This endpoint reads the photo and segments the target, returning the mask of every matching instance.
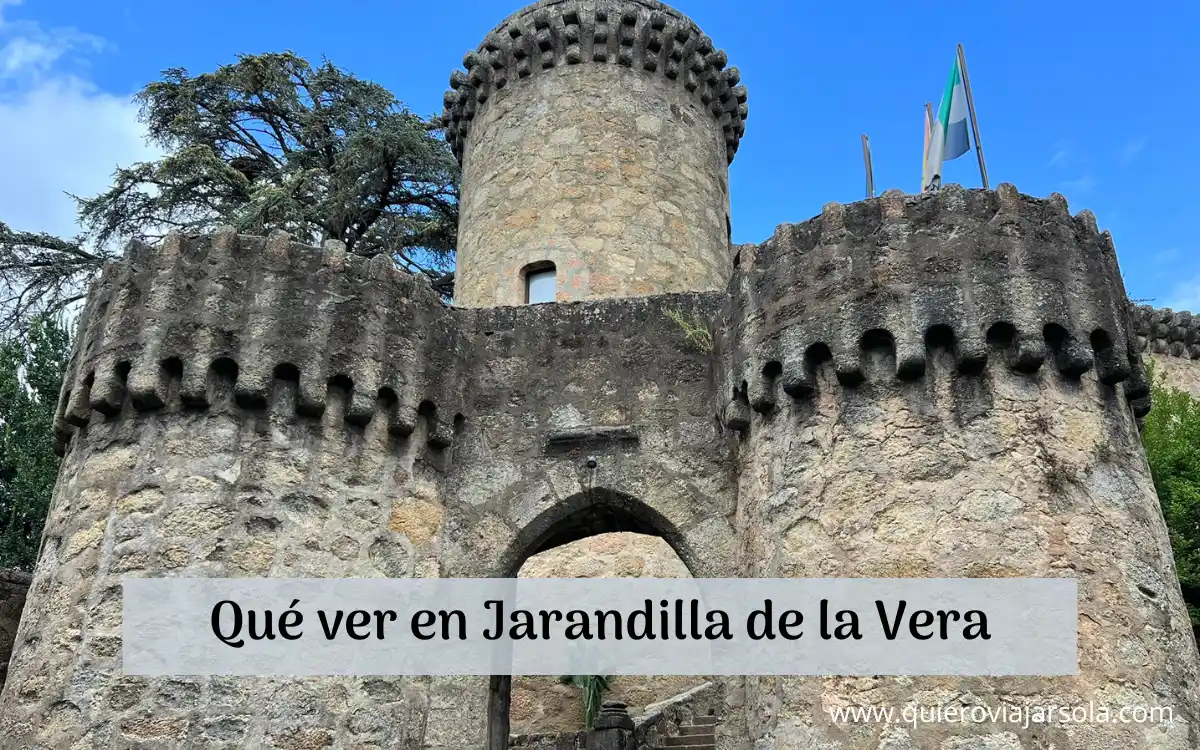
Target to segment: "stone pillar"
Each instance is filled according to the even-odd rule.
[[[594,731],[586,733],[585,750],[636,750],[634,739],[634,723],[627,711],[626,703],[618,701],[605,701],[595,723]]]
[[[558,0],[527,6],[492,31],[478,49],[464,57],[465,72],[455,70],[446,99],[447,134],[463,169],[454,303],[467,308],[525,304],[525,272],[552,263],[556,271],[557,300],[573,300],[723,289],[730,274],[728,168],[742,135],[748,111],[738,72],[689,19],[655,0]]]
[[[1128,326],[1128,304],[1110,237],[1086,210],[1072,218],[1061,195],[1037,201],[1004,184],[994,192],[948,186],[935,198],[889,194],[850,206],[831,205],[809,223],[782,226],[766,244],[742,247],[727,338],[726,423],[743,432],[739,492],[744,575],[763,577],[1070,577],[1079,580],[1078,676],[1051,678],[788,678],[748,680],[744,720],[748,737],[772,747],[908,748],[1190,748],[1200,746],[1197,652],[1175,573],[1168,537],[1140,443],[1136,418],[1148,408],[1141,366]],[[1174,723],[927,723],[912,727],[834,724],[826,709],[850,705],[913,706],[1170,707]]]

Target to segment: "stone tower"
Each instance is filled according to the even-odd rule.
[[[350,257],[336,242],[317,249],[274,235],[171,236],[157,248],[136,243],[92,285],[58,408],[62,466],[0,703],[0,745],[17,748],[389,748],[454,750],[508,747],[509,681],[496,678],[144,679],[121,674],[123,577],[513,577],[529,556],[591,535],[625,530],[661,536],[696,577],[1073,577],[1079,581],[1079,675],[1054,678],[722,678],[713,705],[720,748],[1179,750],[1200,747],[1200,664],[1137,427],[1149,406],[1141,350],[1183,352],[1198,340],[1190,318],[1133,322],[1111,238],[1087,211],[1072,216],[1064,199],[948,186],[934,197],[899,194],[839,206],[726,255],[724,169],[741,133],[743,94],[706,38],[677,13],[650,2],[566,0],[519,12],[470,59],[450,104],[454,145],[464,160],[463,307],[445,307],[426,281],[396,270],[387,259]],[[826,709],[843,706],[1171,708],[1174,722],[837,724]],[[694,194],[671,198],[667,169],[621,156],[641,117],[656,119],[640,149],[688,142]],[[520,270],[545,259],[555,263],[564,304],[520,305]],[[618,238],[581,228],[602,194]],[[669,202],[695,237],[667,243]],[[610,159],[613,167],[563,177],[587,158]],[[529,748],[574,747],[572,738],[531,739]],[[666,257],[673,276],[639,264]],[[558,204],[574,185],[589,201]],[[657,729],[638,723],[641,747]],[[564,289],[574,267],[581,285]]]
[[[730,274],[728,169],[745,128],[747,94],[736,68],[726,68],[726,56],[686,17],[655,0],[544,0],[511,15],[462,60],[467,72],[455,71],[445,98],[449,137],[463,169],[455,303],[467,307],[525,304],[530,273],[551,272],[558,301],[722,289]]]
[[[1053,678],[765,679],[745,681],[746,733],[780,747],[913,748],[1185,748],[1199,746],[1195,684],[1200,672],[1165,527],[1140,442],[1137,421],[1151,407],[1134,325],[1109,232],[1100,232],[1091,211],[1072,216],[1062,195],[1036,200],[1003,183],[993,192],[948,185],[936,196],[907,197],[896,191],[849,206],[831,204],[807,223],[780,226],[768,242],[742,247],[729,291],[725,328],[725,424],[743,433],[738,455],[741,575],[760,577],[1076,578],[1078,585],[1078,676]],[[826,708],[844,706],[1104,706],[1112,710],[1173,706],[1175,723],[1048,722],[1030,729],[1003,723],[929,724],[856,737],[852,726],[832,724]]]

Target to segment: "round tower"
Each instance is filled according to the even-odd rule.
[[[1078,585],[1077,674],[1064,676],[807,678],[747,679],[742,712],[744,737],[756,747],[923,748],[1179,749],[1200,747],[1199,661],[1164,522],[1136,424],[1150,409],[1149,392],[1112,239],[1088,210],[1072,216],[1062,195],[1037,200],[1004,183],[993,192],[947,185],[935,196],[906,196],[897,191],[850,205],[830,204],[810,222],[781,225],[765,244],[742,246],[724,325],[726,424],[740,433],[738,494],[743,576],[770,578],[1073,578]],[[930,717],[942,706],[960,709],[969,722],[924,720],[909,726],[853,726],[829,720],[828,706],[902,706]],[[1035,718],[1048,705],[1067,707],[1073,719]]]
[[[454,70],[445,99],[447,136],[463,168],[455,303],[461,306],[478,307],[723,289],[728,279],[730,238],[728,169],[745,128],[747,94],[737,70],[689,18],[656,0],[543,0],[510,16],[463,58],[464,70]]]

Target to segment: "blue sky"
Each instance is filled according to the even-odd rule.
[[[678,0],[676,7],[692,16],[740,69],[749,91],[750,120],[731,174],[734,241],[762,241],[781,223],[807,219],[829,201],[857,201],[864,193],[859,133],[867,132],[872,142],[877,189],[919,189],[923,102],[937,103],[958,43],[965,44],[991,182],[1013,182],[1024,194],[1066,194],[1073,212],[1089,207],[1114,236],[1131,297],[1200,312],[1200,243],[1197,239],[1198,200],[1187,192],[1186,181],[1200,172],[1200,56],[1193,47],[1200,11],[1196,3],[1117,3],[1024,2],[935,4],[882,2],[800,3],[777,0]],[[242,53],[291,50],[310,58],[326,57],[357,74],[385,85],[416,112],[438,113],[449,72],[492,26],[520,5],[506,0],[309,2],[305,0],[206,0],[202,3],[75,0],[0,0],[0,200],[0,219],[20,228],[70,233],[72,208],[61,191],[91,194],[105,187],[114,166],[154,154],[142,144],[130,95],[170,65],[206,72]],[[946,181],[980,186],[973,152],[949,164]]]

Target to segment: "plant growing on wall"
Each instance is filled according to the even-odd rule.
[[[1200,401],[1186,392],[1168,385],[1164,373],[1158,372],[1151,361],[1147,367],[1151,385],[1153,408],[1146,418],[1142,436],[1152,476],[1169,532],[1179,578],[1193,624],[1200,624]]]
[[[603,694],[610,689],[609,677],[593,675],[566,675],[559,678],[562,684],[574,685],[581,690],[582,696],[585,729],[589,731],[593,730],[596,718],[600,712]]]
[[[698,316],[694,316],[690,319],[677,309],[672,308],[664,310],[665,316],[678,325],[684,334],[685,341],[697,351],[706,354],[711,353],[713,349],[713,342],[712,333],[706,321]]]

